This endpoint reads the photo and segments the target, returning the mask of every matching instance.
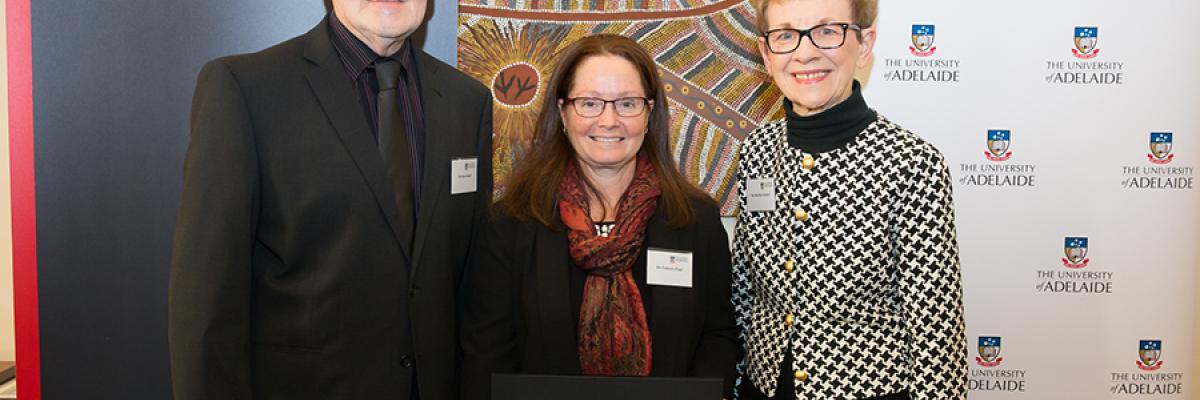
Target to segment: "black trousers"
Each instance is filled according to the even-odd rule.
[[[739,391],[739,399],[744,400],[796,400],[795,393],[795,382],[793,372],[791,370],[792,360],[792,356],[789,351],[780,366],[780,375],[777,382],[776,391],[776,396],[770,398],[760,391],[751,383],[748,380],[744,379],[741,386],[735,389]],[[910,400],[909,392],[906,391],[877,397],[868,398],[860,400]]]

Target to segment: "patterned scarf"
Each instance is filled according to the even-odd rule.
[[[586,375],[648,376],[651,369],[651,340],[643,301],[632,274],[632,267],[639,254],[644,241],[647,222],[654,213],[660,192],[659,181],[652,164],[643,157],[636,159],[636,171],[632,182],[616,205],[616,224],[607,237],[597,235],[589,213],[588,199],[584,185],[573,165],[569,167],[560,186],[559,210],[561,218],[568,229],[569,251],[572,262],[588,273],[584,286],[578,330],[578,349],[582,371]]]

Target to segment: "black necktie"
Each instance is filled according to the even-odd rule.
[[[407,125],[400,112],[397,102],[397,87],[403,72],[400,62],[390,59],[380,59],[375,64],[375,71],[379,89],[377,96],[378,126],[379,147],[394,191],[399,214],[401,239],[406,244],[412,244],[413,228],[415,224],[415,211],[411,172],[412,167]]]

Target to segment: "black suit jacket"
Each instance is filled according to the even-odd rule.
[[[421,51],[417,56],[426,130],[422,192],[413,245],[401,244],[397,237],[398,213],[385,168],[354,87],[330,41],[326,21],[307,33],[255,54],[231,56],[209,62],[200,72],[193,104],[190,141],[184,169],[184,186],[177,220],[170,276],[168,330],[175,399],[404,399],[409,395],[415,366],[422,400],[454,399],[457,392],[456,293],[477,223],[484,221],[491,191],[491,100],[485,87]],[[450,195],[450,160],[462,157],[478,157],[477,192]]]
[[[577,347],[576,322],[570,309],[568,269],[573,267],[568,254],[568,240],[562,228],[553,230],[535,221],[520,221],[499,214],[484,232],[466,276],[462,339],[464,353],[463,400],[490,400],[490,378],[493,372],[581,375]],[[693,288],[653,286],[649,325],[652,341],[652,376],[699,376],[724,378],[727,397],[731,393],[741,349],[731,301],[731,263],[728,240],[715,205],[694,201],[692,206],[697,212],[697,224],[681,229],[668,228],[660,209],[649,221],[642,253],[633,268],[646,268],[646,247],[691,251],[693,255]]]

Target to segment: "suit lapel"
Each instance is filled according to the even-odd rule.
[[[688,303],[694,289],[657,285],[649,285],[652,296],[650,328],[653,349],[652,376],[676,376],[687,372],[687,360],[681,360],[688,352],[680,346],[692,345],[689,341],[686,333],[691,326],[693,307]],[[660,202],[660,206],[648,223],[646,237],[646,246],[669,250],[692,251],[691,231],[686,229],[671,229],[666,226]],[[647,258],[643,256],[634,268],[647,268]],[[693,256],[693,269],[696,261]]]
[[[377,146],[372,135],[370,127],[359,106],[359,100],[352,84],[346,74],[327,33],[327,22],[323,22],[306,35],[309,39],[304,56],[316,66],[305,74],[308,82],[331,124],[362,175],[392,230],[393,235],[406,257],[412,254],[409,246],[400,239],[398,213],[390,183]]]
[[[555,232],[540,224],[534,223],[537,229],[534,249],[535,259],[535,272],[541,325],[538,329],[545,342],[538,345],[547,350],[543,352],[547,365],[556,370],[564,370],[571,374],[583,374],[579,364],[575,330],[576,321],[572,321],[571,303],[569,291],[568,268],[571,266],[568,253],[569,242],[564,231]]]
[[[454,113],[448,113],[457,107],[441,91],[443,84],[440,73],[441,65],[423,51],[417,50],[416,55],[424,123],[423,147],[424,151],[422,170],[422,187],[413,245],[413,261],[410,273],[413,280],[418,269],[428,235],[434,221],[435,211],[447,198],[449,191],[448,187],[451,151],[450,146],[455,138],[449,133],[465,131],[459,125]]]

